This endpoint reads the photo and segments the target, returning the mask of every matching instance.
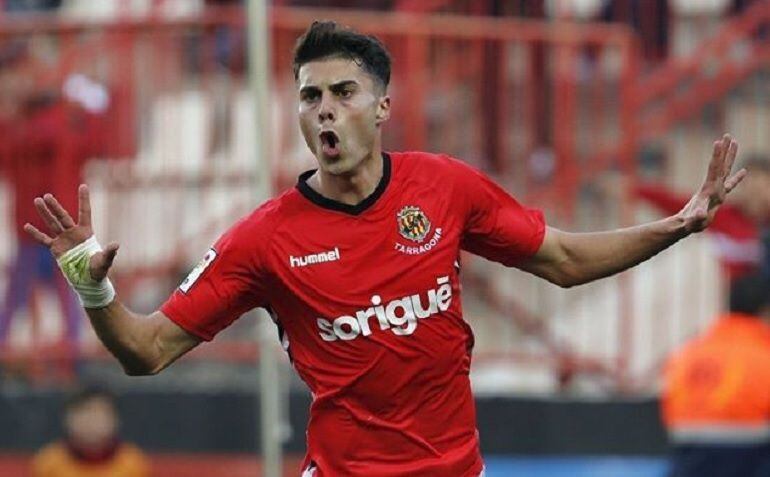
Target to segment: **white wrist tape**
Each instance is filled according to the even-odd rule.
[[[59,266],[68,281],[79,297],[82,305],[86,308],[103,308],[110,304],[115,298],[115,290],[109,279],[105,277],[102,281],[97,281],[92,278],[90,272],[90,257],[103,250],[93,234],[90,238],[61,255],[57,260]]]

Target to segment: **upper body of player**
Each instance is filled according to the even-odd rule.
[[[730,313],[719,317],[704,333],[692,340],[673,355],[666,366],[664,390],[661,398],[663,419],[674,447],[673,458],[673,475],[680,477],[757,477],[769,475],[770,469],[770,327],[767,322],[770,317],[770,281],[757,274],[742,277],[732,281],[730,293]]]
[[[762,229],[770,224],[770,161],[763,156],[752,156],[743,162],[744,167],[752,173],[740,188],[720,210],[709,228],[709,233],[714,237],[716,253],[727,276],[731,279],[754,273],[763,265],[763,261],[768,254],[762,243]],[[635,195],[654,206],[665,214],[673,214],[680,210],[690,198],[659,184],[639,184],[634,189]]]
[[[34,456],[32,463],[31,477],[150,477],[150,467],[147,459],[139,449],[131,444],[120,440],[118,432],[119,421],[113,398],[105,392],[94,389],[85,389],[72,396],[65,405],[64,419],[65,439],[49,444]]]
[[[617,273],[646,259],[709,224],[726,194],[740,182],[746,171],[730,174],[738,145],[727,135],[716,143],[704,184],[682,211],[658,222],[609,232],[574,234],[546,226],[540,212],[525,208],[480,173],[452,158],[422,153],[382,153],[381,130],[390,113],[389,83],[391,59],[379,41],[327,22],[317,22],[298,40],[294,62],[301,129],[319,167],[300,176],[297,187],[265,203],[224,234],[160,311],[141,317],[120,304],[106,275],[119,247],[114,242],[102,250],[92,235],[88,189],[81,185],[77,224],[50,194],[34,201],[51,232],[50,236],[29,225],[26,230],[51,249],[83,301],[97,334],[130,374],[156,374],[202,341],[210,338],[248,309],[261,306],[271,310],[293,364],[313,393],[308,439],[307,472],[317,476],[477,476],[482,469],[468,374],[473,335],[461,315],[458,254],[462,248],[568,287]]]

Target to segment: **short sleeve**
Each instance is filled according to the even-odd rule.
[[[208,342],[218,333],[243,314],[255,307],[267,307],[267,282],[269,274],[265,265],[266,257],[265,234],[243,220],[223,235],[206,254],[166,302],[161,306],[160,311],[186,331]]]
[[[461,198],[464,215],[464,226],[461,247],[470,252],[507,266],[513,266],[518,262],[535,254],[543,242],[545,231],[545,221],[543,213],[539,210],[525,207],[499,186],[480,172],[465,164],[460,163],[460,172],[457,176],[458,192],[457,196]]]

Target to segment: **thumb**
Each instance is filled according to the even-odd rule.
[[[110,242],[106,247],[104,251],[105,259],[105,263],[107,268],[111,267],[116,256],[119,248],[119,244],[115,242]]]
[[[95,254],[91,257],[90,264],[90,273],[92,278],[97,281],[103,280],[106,276],[109,269],[112,265],[119,248],[119,243],[111,242],[102,251]]]

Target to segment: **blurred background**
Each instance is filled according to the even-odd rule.
[[[310,396],[293,372],[277,340],[258,341],[260,317],[248,315],[156,377],[127,377],[102,347],[48,255],[21,233],[21,224],[35,220],[32,198],[51,191],[71,210],[76,208],[76,185],[85,180],[91,188],[96,232],[101,241],[122,243],[112,277],[122,299],[136,312],[154,312],[207,250],[219,234],[267,196],[293,186],[297,175],[315,164],[296,126],[297,95],[290,66],[294,41],[314,19],[332,19],[383,39],[393,57],[392,118],[384,130],[385,149],[446,152],[483,169],[524,203],[544,209],[549,224],[572,231],[594,231],[642,222],[674,213],[701,183],[714,140],[727,130],[737,136],[743,158],[770,155],[770,1],[752,0],[273,0],[269,5],[269,99],[257,105],[249,80],[247,2],[220,0],[0,0],[0,476],[28,476],[34,452],[61,436],[65,397],[81,385],[109,389],[116,397],[122,436],[147,454],[154,477],[265,476],[259,447],[268,435],[281,441],[284,475],[298,476]],[[464,259],[464,312],[476,335],[472,379],[488,476],[664,476],[668,446],[658,407],[662,366],[673,350],[708,327],[725,307],[726,288],[733,277],[764,266],[763,233],[770,204],[758,188],[731,203],[746,221],[691,238],[628,273],[569,291],[469,255]],[[268,115],[270,151],[258,161],[257,110]],[[279,393],[267,433],[261,431],[264,387]],[[277,378],[265,379],[264,356],[277,366]]]

